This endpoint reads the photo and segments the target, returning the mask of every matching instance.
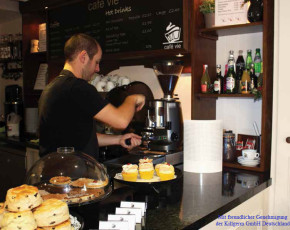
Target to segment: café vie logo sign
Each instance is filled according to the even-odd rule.
[[[177,49],[182,48],[182,47],[181,43],[184,42],[180,40],[181,30],[182,29],[178,26],[172,24],[172,22],[171,21],[167,27],[166,26],[166,31],[164,35],[167,40],[168,41],[163,43],[164,47],[164,49]]]
[[[108,6],[117,6],[119,4],[119,0],[99,0],[95,1],[91,3],[88,4],[88,10],[90,11],[104,8],[105,7],[105,3],[107,3]]]
[[[118,0],[99,0],[92,2],[88,4],[88,10],[90,11],[99,10],[97,9],[102,9],[108,6],[109,7],[115,7],[119,5],[120,1]],[[128,6],[124,7],[120,7],[119,9],[109,10],[104,13],[108,16],[109,15],[110,15],[122,13],[129,12],[131,12],[131,8],[130,6],[126,7]]]

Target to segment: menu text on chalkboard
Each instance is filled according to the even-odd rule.
[[[74,34],[79,33],[85,33],[95,38],[100,44],[105,54],[152,50],[160,50],[181,49],[184,47],[183,36],[183,0],[176,0],[172,1],[164,0],[148,0],[144,1],[136,0],[89,0],[49,10],[48,15],[48,45],[49,55],[51,59],[63,57],[63,49],[66,40]]]

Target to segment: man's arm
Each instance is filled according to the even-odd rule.
[[[100,147],[104,146],[115,145],[120,145],[125,148],[130,149],[140,145],[141,143],[141,137],[133,133],[130,133],[122,135],[109,135],[105,134],[97,133],[98,142]],[[126,139],[130,139],[131,140],[131,144],[130,146],[126,145],[125,141]]]
[[[117,108],[115,107],[111,104],[106,105],[103,109],[94,116],[95,119],[100,121],[114,128],[119,129],[125,129],[133,118],[135,111],[140,111],[144,105],[145,103],[145,97],[142,95],[137,94],[135,95],[131,95],[127,97],[126,98],[122,105]]]

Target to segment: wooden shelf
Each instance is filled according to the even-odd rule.
[[[199,98],[217,98],[221,97],[234,98],[254,98],[254,94],[204,94],[200,93],[196,95]]]
[[[262,32],[263,30],[263,22],[257,22],[253,23],[241,24],[236,25],[220,26],[209,28],[202,29],[199,31],[199,35],[203,37],[215,40],[217,40],[219,36],[237,35],[240,34],[251,33]]]
[[[247,170],[252,171],[257,171],[261,172],[265,171],[263,169],[259,167],[259,165],[256,167],[249,167],[243,166],[240,164],[236,162],[232,163],[227,162],[223,162],[223,166],[226,167],[235,168]]]
[[[21,62],[23,60],[21,59],[0,59],[0,63],[4,63],[4,64],[17,62]]]
[[[30,55],[46,55],[48,53],[45,51],[41,52],[38,52],[30,53]]]

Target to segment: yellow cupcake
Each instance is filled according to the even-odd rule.
[[[175,172],[174,171],[174,167],[171,165],[167,163],[168,164],[164,164],[160,165],[159,170],[159,176],[161,181],[171,180],[174,179]]]
[[[134,182],[137,180],[138,172],[138,166],[134,164],[127,164],[122,166],[123,171],[122,172],[122,176],[125,181],[129,181]]]
[[[141,159],[139,159],[139,164],[148,163],[152,163],[153,159],[152,159],[145,157]]]
[[[155,170],[158,177],[159,175],[159,169],[161,165],[166,164],[168,163],[166,162],[162,162],[164,163],[158,164],[155,166]]]
[[[151,163],[143,163],[139,164],[139,172],[141,179],[146,179],[148,180],[153,178],[154,172],[153,164]]]

